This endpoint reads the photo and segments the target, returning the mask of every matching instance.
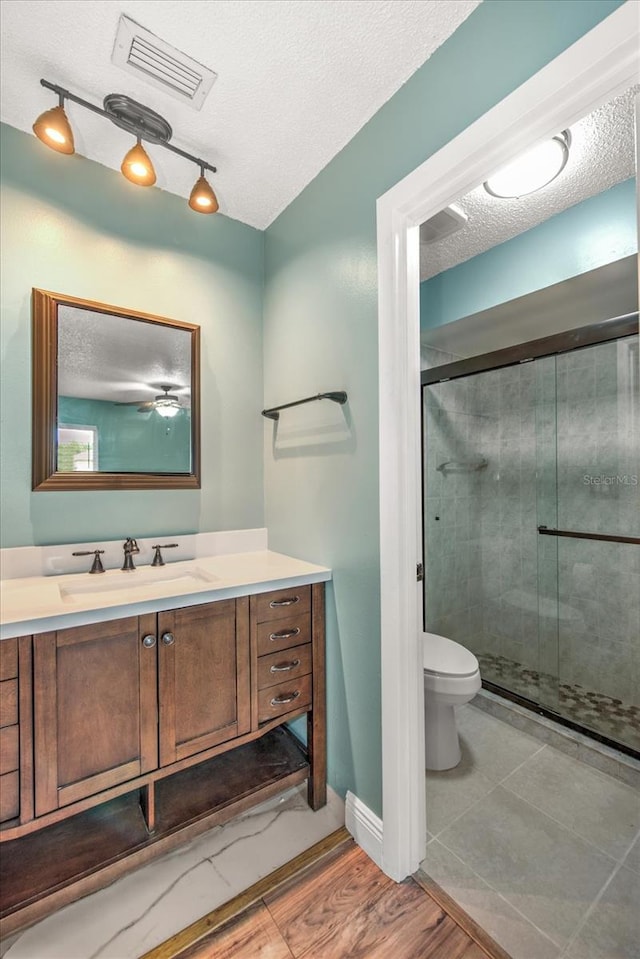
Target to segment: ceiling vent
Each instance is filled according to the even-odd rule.
[[[112,61],[116,66],[134,73],[156,87],[199,110],[218,75],[156,36],[125,15],[121,15],[115,40]]]
[[[458,231],[466,224],[468,217],[461,209],[453,205],[450,205],[423,223],[420,227],[420,242],[424,245],[430,244],[440,240]]]

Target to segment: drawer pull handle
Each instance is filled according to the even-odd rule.
[[[294,597],[282,599],[283,600],[274,600],[269,603],[271,608],[285,607],[297,604],[300,600],[300,596],[294,596]]]
[[[174,635],[170,632],[165,632],[162,636],[162,641],[165,646],[169,646],[174,644],[175,640]]]
[[[145,648],[151,648],[155,647],[156,643],[156,637],[150,634],[143,636],[142,643]]]
[[[300,628],[297,627],[292,630],[284,630],[279,632],[271,633],[270,636],[270,641],[275,641],[287,639],[297,636],[300,632]]]
[[[277,706],[285,704],[292,702],[300,696],[300,691],[296,691],[288,694],[279,695],[271,699],[271,706]]]
[[[296,659],[288,663],[284,663],[280,665],[273,665],[269,668],[271,673],[276,673],[282,671],[289,671],[295,668],[300,665],[300,659]]]

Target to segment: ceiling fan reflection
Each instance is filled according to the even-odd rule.
[[[157,411],[159,415],[165,418],[170,418],[176,415],[183,407],[178,396],[170,391],[177,388],[176,386],[161,384],[160,389],[164,392],[155,396],[153,400],[145,401],[137,401],[121,402],[114,404],[129,406],[134,405],[138,406],[138,412],[143,413]]]

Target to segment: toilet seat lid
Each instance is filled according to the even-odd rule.
[[[479,670],[479,664],[473,653],[458,643],[445,637],[427,632],[423,634],[423,665],[426,672],[452,676],[470,676]]]

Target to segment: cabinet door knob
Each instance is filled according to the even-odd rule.
[[[153,648],[156,644],[156,637],[150,634],[143,637],[142,642],[143,646],[147,648]]]
[[[163,645],[168,646],[173,645],[175,641],[174,635],[170,632],[166,632],[161,637]]]

